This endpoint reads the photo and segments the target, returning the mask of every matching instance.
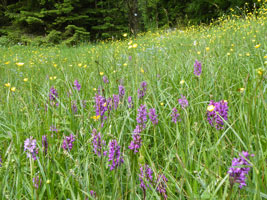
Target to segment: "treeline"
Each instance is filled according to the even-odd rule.
[[[135,35],[139,32],[154,29],[176,27],[180,25],[203,23],[209,22],[211,19],[215,19],[223,13],[227,12],[231,8],[243,8],[251,10],[259,0],[0,0],[0,35],[1,36],[0,42],[4,40],[15,42],[29,43],[34,40],[38,43],[58,43],[62,42],[72,45],[82,41],[92,41],[110,38],[118,38],[122,37],[122,33],[126,33]]]

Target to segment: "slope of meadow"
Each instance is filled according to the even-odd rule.
[[[266,10],[263,6],[259,16],[249,15],[245,19],[236,17],[218,21],[213,25],[156,33],[147,33],[135,39],[131,38],[121,41],[102,43],[94,46],[90,44],[71,48],[61,46],[43,47],[14,46],[7,48],[1,47],[0,64],[0,156],[1,160],[0,175],[0,189],[1,199],[193,199],[267,199],[267,124],[266,103],[267,25]],[[238,179],[229,176],[228,172],[234,158],[238,158],[242,151],[255,154],[244,159],[243,172],[250,167],[246,181],[247,186],[239,188]],[[202,63],[202,72],[198,77],[194,71],[195,59]],[[211,122],[221,123],[220,127],[212,126],[207,119],[207,115],[211,115]],[[174,109],[177,109],[178,122],[174,123]],[[135,141],[135,153],[131,148],[134,135]],[[211,106],[211,100],[218,102],[215,106]],[[132,96],[132,103],[128,103],[128,96]],[[156,116],[150,113],[155,107]],[[182,94],[188,101],[188,106],[185,99],[181,99]]]

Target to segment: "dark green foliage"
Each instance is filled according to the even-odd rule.
[[[68,38],[64,41],[64,44],[69,45],[75,45],[82,42],[89,41],[90,37],[90,33],[85,30],[85,28],[74,26],[76,25],[69,25],[64,29],[66,29],[65,33],[63,35],[64,38]]]
[[[0,38],[0,46],[8,46],[13,44],[13,40],[12,42],[11,39],[7,36],[3,36],[1,37]]]
[[[47,41],[54,44],[59,44],[61,41],[61,33],[60,31],[52,30],[47,36]]]
[[[0,0],[0,36],[6,36],[11,40],[16,42],[24,40],[22,36],[30,40],[34,37],[40,36],[39,40],[44,41],[55,44],[62,42],[73,45],[89,40],[98,40],[110,38],[120,38],[122,33],[129,32],[135,35],[139,32],[153,29],[174,27],[191,23],[195,24],[208,22],[212,19],[216,18],[231,7],[236,8],[245,6],[250,10],[256,0],[18,0]]]
[[[191,0],[186,3],[187,7],[185,8],[185,12],[192,21],[196,23],[199,22],[207,22],[214,18],[217,18],[221,13],[226,11],[230,8],[243,7],[247,2],[250,8],[254,7],[253,6],[253,0],[196,0]]]

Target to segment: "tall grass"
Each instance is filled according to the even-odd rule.
[[[194,27],[169,32],[147,33],[135,39],[131,38],[125,40],[94,45],[88,44],[72,48],[61,46],[39,48],[23,46],[1,47],[0,64],[0,153],[2,160],[0,171],[0,189],[1,199],[94,199],[90,194],[91,190],[95,191],[96,199],[143,199],[144,195],[139,182],[140,165],[148,164],[155,174],[164,174],[168,180],[167,185],[167,199],[267,199],[267,137],[266,90],[267,36],[267,27],[266,8],[262,7],[260,16],[248,15],[246,19],[238,18],[221,19],[217,25]],[[107,144],[114,139],[118,140],[125,162],[115,170],[110,171],[107,157],[94,155],[91,134],[94,127],[100,133]],[[256,156],[250,158],[251,166],[247,181],[247,186],[240,190],[236,183],[230,196],[230,184],[228,172],[232,159],[244,150]],[[101,120],[94,120],[95,112],[95,104],[94,97],[99,86],[104,97],[110,97],[114,94],[118,94],[118,86],[122,81],[125,88],[125,99],[119,105],[118,109],[111,112],[102,127]],[[141,135],[143,142],[139,153],[135,154],[128,148],[136,125],[137,110],[142,103],[148,108],[155,108],[160,122],[154,127],[149,119]],[[207,107],[210,101],[227,100],[229,108],[228,119],[221,130],[211,127],[207,120]],[[39,150],[36,161],[27,157],[24,147],[24,141],[31,136],[36,139]],[[74,133],[76,139],[73,148],[69,151],[63,150],[62,145],[64,137]],[[49,90],[53,85],[58,91],[58,107],[49,105]],[[154,185],[146,191],[146,199],[163,199]],[[142,81],[147,81],[147,93],[142,101],[137,98],[137,91]],[[203,72],[198,79],[193,73],[195,59],[202,63]],[[175,106],[178,110],[181,120],[176,124],[171,121],[171,112]],[[187,97],[190,106],[183,109],[178,103],[181,94]],[[42,135],[48,135],[48,150],[46,156],[43,151],[42,142]],[[38,189],[34,187],[33,180],[36,175],[40,177],[41,183]],[[75,79],[82,85],[80,93],[72,87]],[[128,108],[127,96],[133,96],[134,108]],[[109,84],[103,84],[103,74],[109,78]],[[130,49],[128,43],[131,39],[137,46]],[[74,113],[71,106],[75,102],[79,111]],[[49,131],[52,125],[57,128],[58,132]],[[17,67],[18,61],[25,64]],[[10,88],[4,85],[10,82]]]

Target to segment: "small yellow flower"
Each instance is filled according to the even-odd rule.
[[[206,51],[209,51],[211,49],[208,47],[206,47]]]
[[[199,51],[196,53],[199,55],[202,53]]]
[[[16,63],[16,65],[20,67],[24,65],[24,63],[18,62],[20,63]]]
[[[92,89],[95,91],[98,89],[94,88]]]
[[[24,78],[23,81],[26,82],[28,81],[28,78]]]
[[[265,55],[264,58],[267,59],[267,55]]]
[[[181,80],[180,83],[182,85],[186,82],[183,80]]]
[[[54,81],[57,77],[55,76],[53,77]]]
[[[7,65],[11,62],[9,61],[5,62],[5,64]]]
[[[81,67],[82,67],[82,63],[79,63],[78,66]]]
[[[251,55],[249,53],[245,53],[247,54],[245,55],[249,57]]]
[[[90,118],[95,120],[93,121],[97,121],[100,117],[100,115],[95,116],[92,117]]]
[[[260,68],[259,68],[256,70],[257,72],[260,76],[263,75],[264,69]]]
[[[127,65],[127,63],[125,63],[122,65],[126,67]]]
[[[232,47],[230,50],[231,51],[233,51]]]
[[[258,48],[262,45],[258,44],[254,47],[257,48]]]
[[[133,43],[133,48],[137,48],[138,45],[135,43],[134,45]]]
[[[142,67],[141,69],[141,73],[144,73],[144,71]]]
[[[49,77],[50,80],[53,80],[53,77]]]
[[[128,43],[128,45],[131,45],[133,42],[131,39]]]
[[[57,67],[57,64],[52,65],[55,67]]]
[[[207,108],[208,111],[211,112],[215,109],[215,106],[213,105],[209,105]]]
[[[245,88],[239,88],[239,90],[238,91],[242,93],[243,91],[244,93]]]
[[[127,48],[130,49],[134,46],[131,45]]]
[[[52,181],[48,179],[46,182],[48,184],[52,183],[50,182]]]
[[[123,37],[127,37],[127,33],[125,33],[124,32]]]
[[[228,52],[227,55],[228,56],[232,55]]]
[[[85,68],[87,68],[87,65],[82,66]]]
[[[104,72],[102,72],[98,73],[102,76],[104,75]]]
[[[242,57],[242,54],[239,54],[240,57]]]
[[[16,87],[12,87],[10,90],[13,92],[17,91],[16,90]]]
[[[162,106],[164,106],[164,103],[162,102],[159,104]]]
[[[5,86],[6,87],[10,87],[12,85],[10,83],[6,83]]]

